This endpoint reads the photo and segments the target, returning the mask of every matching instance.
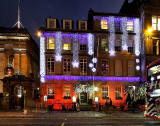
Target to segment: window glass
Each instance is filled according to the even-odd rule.
[[[129,20],[131,21],[127,21],[127,31],[133,31],[133,21]]]
[[[48,99],[54,99],[54,86],[48,86]]]
[[[108,29],[108,23],[107,19],[102,19],[101,22],[101,29]]]
[[[71,93],[70,95],[71,91],[70,87],[64,87],[64,99],[71,99]]]
[[[107,60],[102,60],[102,67],[101,65],[102,70],[102,74],[106,75],[109,74],[109,61]]]
[[[121,40],[117,39],[115,43],[115,51],[116,51],[120,52],[121,50]]]
[[[55,49],[55,38],[49,38],[48,41],[48,47],[47,45],[48,48],[46,49]]]
[[[80,50],[82,51],[86,51],[87,49],[87,45],[85,44],[80,44]]]
[[[50,74],[54,73],[54,58],[48,58],[47,61],[47,73]]]
[[[102,87],[102,99],[105,99],[109,97],[109,96],[108,93],[109,95],[108,88],[108,87]]]
[[[87,73],[87,59],[80,59],[80,72],[82,75]]]
[[[71,71],[71,60],[69,59],[64,59],[63,65],[63,69],[64,73],[70,73]]]
[[[121,87],[116,87],[116,100],[121,100],[122,99],[121,92]]]
[[[66,50],[71,50],[71,44],[67,43],[66,43],[64,44],[63,45],[63,49]]]
[[[108,51],[108,43],[107,39],[102,39],[101,42],[101,47],[103,51]]]

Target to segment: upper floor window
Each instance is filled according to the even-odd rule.
[[[115,51],[116,51],[120,52],[121,50],[121,40],[117,39],[115,42]]]
[[[56,19],[52,18],[47,18],[47,28],[56,28]]]
[[[121,100],[122,99],[121,92],[121,87],[116,87],[116,92],[115,90],[116,95],[115,93],[116,97],[116,100]]]
[[[87,72],[87,59],[80,59],[80,73],[82,74],[86,74]]]
[[[127,31],[133,31],[134,29],[133,21],[132,20],[128,20],[127,23]]]
[[[70,87],[64,87],[64,92],[63,90],[64,95],[64,99],[71,99],[71,91]]]
[[[108,87],[102,87],[102,99],[105,99],[109,97],[109,94]]]
[[[87,45],[85,44],[80,43],[80,51],[86,51],[87,49]]]
[[[101,29],[108,29],[108,23],[107,19],[101,19]]]
[[[50,74],[54,73],[54,68],[55,70],[54,63],[54,58],[48,58],[47,61],[47,70],[48,74]]]
[[[64,19],[63,22],[63,29],[67,29],[68,30],[72,29],[72,20]]]
[[[87,21],[79,21],[79,25],[78,23],[79,27],[79,30],[87,30]]]
[[[120,32],[121,30],[121,23],[119,19],[115,19],[115,31]]]
[[[47,45],[47,49],[55,49],[55,38],[49,38],[48,41]]]
[[[134,48],[133,45],[134,41],[133,40],[129,40],[128,43],[128,51],[129,53],[133,53],[134,52]]]
[[[107,60],[102,60],[102,67],[101,65],[102,69],[102,74],[107,75],[109,72],[109,61]]]
[[[108,43],[107,39],[101,39],[101,49],[104,51],[108,51]]]
[[[54,86],[48,86],[48,99],[54,99],[54,94],[55,96],[54,91]]]
[[[71,39],[66,37],[64,37],[63,40],[63,50],[71,50]]]
[[[63,69],[64,73],[70,73],[71,71],[71,59],[66,59],[68,58],[64,59],[63,64]]]
[[[152,19],[152,26],[153,30],[157,30],[160,31],[160,16],[153,16]]]
[[[130,60],[128,62],[128,76],[134,76],[135,74],[135,70],[134,61]]]

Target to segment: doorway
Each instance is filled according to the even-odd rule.
[[[87,104],[88,102],[87,93],[85,92],[81,92],[80,95],[80,103],[83,104]]]

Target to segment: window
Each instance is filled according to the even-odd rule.
[[[102,69],[102,74],[106,75],[109,74],[109,61],[107,60],[102,60],[102,67],[101,65]]]
[[[47,18],[47,28],[56,28],[56,19],[52,18]]]
[[[158,16],[153,16],[152,19],[152,26],[153,30],[157,30],[160,31],[160,17]]]
[[[121,92],[121,88],[120,87],[116,87],[116,93],[115,91],[116,95],[116,100],[121,100],[122,99]]]
[[[133,53],[134,51],[133,44],[133,40],[129,40],[128,43],[128,51],[129,53]]]
[[[133,21],[129,20],[127,22],[127,31],[133,31]]]
[[[101,39],[101,49],[104,51],[108,51],[108,43],[107,39]]]
[[[80,73],[82,74],[86,74],[87,72],[87,59],[80,59]]]
[[[116,40],[115,45],[115,51],[116,51],[120,52],[121,50],[121,40]]]
[[[70,95],[71,92],[70,87],[64,87],[64,99],[71,99],[71,93]]]
[[[122,64],[121,60],[116,60],[115,63],[115,76],[122,76]]]
[[[54,86],[48,86],[48,99],[54,99]]]
[[[85,44],[80,44],[80,51],[86,51],[87,49],[87,45]]]
[[[109,97],[108,87],[102,87],[102,99],[105,99]]]
[[[67,43],[64,43],[63,45],[63,49],[66,50],[71,50],[71,44]]]
[[[82,30],[87,30],[87,22],[85,21],[79,21],[79,29]]]
[[[49,38],[48,40],[47,49],[55,49],[55,38]]]
[[[153,54],[158,55],[160,54],[160,51],[159,53],[160,49],[160,45],[159,40],[153,40]]]
[[[71,60],[69,59],[64,59],[63,65],[64,63],[63,68],[64,73],[70,73],[71,71]]]
[[[50,74],[54,73],[54,58],[48,58],[47,61],[47,73]]]
[[[107,19],[101,19],[101,29],[108,29],[108,23]]]
[[[135,72],[134,61],[130,60],[128,62],[128,76],[134,76],[135,74]]]
[[[71,29],[71,21],[69,20],[65,20],[64,24],[64,28],[68,30]]]
[[[121,30],[121,24],[119,19],[117,19],[119,18],[115,19],[115,31],[120,32]]]

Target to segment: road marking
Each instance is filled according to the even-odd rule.
[[[60,125],[63,126],[64,126],[64,122]]]

